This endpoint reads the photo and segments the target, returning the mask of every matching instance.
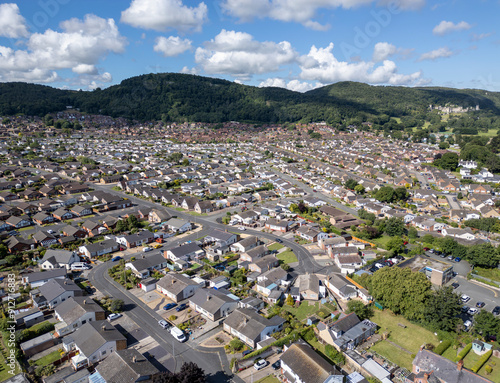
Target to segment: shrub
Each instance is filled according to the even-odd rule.
[[[177,316],[176,315],[172,315],[167,318],[171,321],[175,321],[177,318]]]
[[[244,346],[244,343],[240,340],[238,338],[234,338],[236,339],[231,340],[229,344],[233,350],[237,351],[241,350]]]
[[[481,368],[488,360],[491,356],[493,352],[493,350],[490,350],[481,356],[481,357],[471,369],[474,373],[477,373]]]
[[[434,353],[441,355],[451,346],[451,340],[443,340],[436,348],[435,346]]]
[[[457,362],[461,360],[468,354],[472,347],[472,343],[469,343],[459,352],[455,360],[455,362]]]
[[[337,365],[344,365],[345,363],[345,359],[344,355],[340,352],[339,352],[332,346],[328,344],[327,344],[325,348],[325,354]]]
[[[492,366],[488,365],[485,366],[485,371],[487,375],[491,374],[491,373],[493,370]]]

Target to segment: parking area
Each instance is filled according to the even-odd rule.
[[[279,375],[280,370],[275,370],[272,368],[272,364],[279,360],[279,354],[274,354],[266,359],[267,365],[263,369],[258,370],[252,366],[244,370],[237,374],[239,378],[243,380],[247,383],[255,382],[267,376],[272,375]]]

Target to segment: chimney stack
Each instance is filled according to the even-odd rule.
[[[101,326],[102,331],[106,331],[106,326],[103,322],[102,328]]]
[[[86,304],[87,303],[85,298],[83,301],[83,304]]]
[[[134,363],[136,363],[137,362],[136,357],[137,356],[133,356],[132,361]]]
[[[462,370],[464,363],[462,358],[457,364],[457,370],[460,371]]]

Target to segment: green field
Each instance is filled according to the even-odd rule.
[[[479,132],[478,135],[484,137],[493,137],[497,135],[498,134],[498,130],[496,129],[489,129],[488,132]]]
[[[279,250],[283,248],[285,246],[279,243],[275,243],[269,246],[268,247],[269,250]]]
[[[289,250],[285,251],[276,255],[277,258],[282,261],[286,264],[297,262],[298,262],[298,260],[296,256],[293,252],[292,250]]]
[[[435,345],[439,344],[438,338],[431,332],[415,324],[411,323],[403,317],[399,315],[395,315],[388,310],[381,311],[379,310],[374,310],[374,316],[370,319],[380,327],[379,333],[384,333],[388,332],[389,334],[388,340],[389,340],[400,346],[414,354],[417,353],[422,345],[427,343],[431,343]],[[399,326],[399,324],[405,325],[406,328]]]
[[[474,270],[475,274],[476,274],[483,277],[488,278],[492,280],[500,282],[500,269],[496,268],[494,269],[490,269],[479,267],[475,267]]]
[[[391,237],[385,235],[379,238],[373,239],[370,241],[374,243],[379,247],[385,249],[386,249],[387,244]]]
[[[297,320],[301,321],[305,319],[319,310],[319,302],[315,302],[315,303],[310,305],[308,301],[303,301],[298,308],[292,307],[294,306],[283,305],[283,309],[289,312],[295,316]]]
[[[391,362],[407,369],[411,371],[412,367],[412,363],[413,359],[411,355],[401,350],[396,346],[384,340],[373,345],[369,350],[377,353],[383,357]]]
[[[483,366],[479,371],[479,375],[483,376],[490,380],[494,382],[500,382],[500,359],[492,356]],[[492,373],[489,375],[487,375],[485,369],[486,365],[490,365],[493,369]]]

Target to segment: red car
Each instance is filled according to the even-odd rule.
[[[407,245],[408,243],[408,241],[404,241],[403,245]]]
[[[423,249],[424,251],[428,251],[431,250],[427,247],[424,247]]]

